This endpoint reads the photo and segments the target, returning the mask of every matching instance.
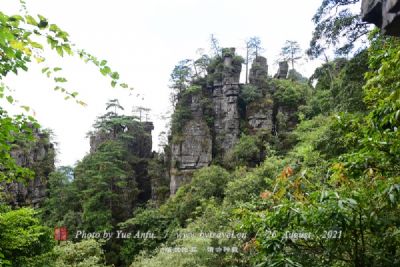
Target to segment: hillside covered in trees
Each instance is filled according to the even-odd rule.
[[[351,12],[351,5],[360,1],[323,1],[314,18],[315,30],[307,52],[310,57],[325,57],[325,61],[308,79],[295,69],[301,56],[299,44],[295,41],[287,41],[282,49],[278,70],[272,74],[267,59],[262,54],[262,43],[256,36],[246,41],[246,55],[240,56],[235,48],[221,48],[215,36],[211,37],[212,53],[179,61],[172,70],[170,83],[173,112],[162,151],[152,151],[152,132],[155,126],[140,111],[139,115],[123,115],[123,108],[117,99],[110,100],[88,134],[90,152],[73,167],[54,167],[55,151],[50,130],[43,129],[34,117],[24,114],[12,117],[0,105],[0,266],[35,267],[81,266],[180,267],[317,266],[392,267],[400,264],[400,38],[384,34],[400,35],[390,27],[396,20],[384,22],[384,33],[361,21],[361,16]],[[116,86],[129,88],[105,62],[82,50],[75,51],[67,33],[41,16],[9,16],[0,12],[0,77],[26,68],[29,61],[39,58],[37,52],[45,48],[29,36],[43,37],[58,54],[76,54],[93,65]],[[68,240],[55,241],[54,227],[68,227]],[[80,104],[84,104],[76,94],[58,85],[55,89]],[[0,97],[11,103],[15,101],[5,85],[0,85]],[[60,70],[47,68],[42,71],[49,77]],[[336,56],[329,60],[327,54],[333,46]],[[375,5],[362,14],[369,14],[377,10]],[[368,38],[364,43],[357,44],[358,38]],[[62,84],[64,77],[56,77],[56,82]],[[331,13],[340,7],[342,12]]]

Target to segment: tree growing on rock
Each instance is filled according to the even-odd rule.
[[[301,59],[301,53],[302,51],[298,42],[296,41],[291,40],[287,40],[284,45],[281,49],[281,53],[280,55],[282,59],[291,63],[291,66],[293,70],[294,68],[294,63]]]
[[[245,62],[246,68],[246,84],[248,83],[248,79],[249,67],[250,62],[257,58],[258,54],[262,49],[261,45],[261,41],[259,37],[255,36],[250,38],[246,41],[246,58]]]
[[[180,96],[189,86],[193,76],[192,63],[193,62],[189,59],[185,59],[178,62],[178,63],[174,68],[170,76],[170,81],[171,83],[169,87],[173,90],[172,102],[174,106],[176,102],[179,98],[179,94]]]

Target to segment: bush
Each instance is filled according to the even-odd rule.
[[[28,208],[20,208],[22,209],[8,211],[0,213],[0,266],[12,266],[16,267],[35,266],[39,267],[41,265],[37,263],[36,258],[39,258],[43,255],[50,252],[54,246],[54,242],[52,238],[52,232],[50,228],[41,225],[39,220],[36,216],[36,212],[32,209]]]
[[[242,89],[240,95],[243,100],[246,104],[248,104],[262,97],[262,94],[260,90],[256,87],[252,85],[248,84],[247,84],[242,87]]]
[[[65,267],[69,266],[76,267],[105,267],[105,258],[103,250],[101,248],[101,243],[93,239],[88,239],[77,243],[73,243],[68,241],[64,244],[55,247],[54,251],[57,256],[57,258],[55,262],[55,266],[60,267]]]
[[[302,104],[304,104],[307,98],[311,91],[309,86],[307,84],[289,80],[278,80],[274,79],[273,83],[276,89],[274,95],[274,99],[278,105],[286,106],[297,107]]]
[[[230,168],[232,168],[237,165],[246,166],[251,166],[253,167],[261,161],[260,157],[261,155],[261,151],[260,147],[262,146],[262,141],[261,143],[257,136],[253,136],[242,134],[242,135],[237,144],[233,148],[225,157],[224,161],[224,165]]]

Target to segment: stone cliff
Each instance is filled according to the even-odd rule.
[[[275,99],[274,94],[278,87],[273,81],[285,80],[288,76],[288,62],[280,62],[278,72],[273,79],[268,76],[268,67],[266,58],[259,56],[253,61],[249,76],[250,84],[245,86],[251,86],[252,93],[258,97],[245,104],[242,94],[243,85],[239,82],[243,60],[235,54],[235,48],[224,48],[220,55],[213,59],[207,69],[206,84],[201,80],[193,81],[193,85],[197,87],[196,91],[192,87],[178,96],[178,103],[175,110],[178,114],[187,114],[186,119],[181,119],[180,126],[172,130],[172,136],[170,140],[170,193],[175,194],[179,187],[190,180],[195,170],[215,163],[221,163],[229,157],[232,150],[239,141],[241,134],[245,131],[251,134],[262,134],[277,135],[278,130],[282,132],[292,130],[297,122],[296,118],[297,106],[282,105]],[[209,110],[205,110],[208,104]]]
[[[135,173],[131,176],[136,178],[135,179],[138,185],[140,191],[138,199],[142,202],[144,202],[152,198],[152,188],[151,181],[148,174],[148,161],[153,157],[152,148],[152,135],[151,133],[154,128],[153,122],[143,122],[135,121],[132,117],[132,122],[127,124],[125,128],[118,129],[116,132],[110,132],[98,131],[93,133],[90,137],[90,153],[94,153],[100,146],[100,145],[106,141],[121,139],[125,133],[135,137],[135,138],[124,139],[124,145],[130,158],[134,158],[131,163],[133,169]]]
[[[201,89],[199,93],[191,95],[189,103],[190,107],[191,119],[184,126],[179,138],[174,138],[171,148],[170,189],[171,194],[175,194],[177,190],[181,185],[190,180],[192,174],[194,170],[210,165],[213,159],[217,155],[221,157],[235,145],[238,139],[240,132],[240,118],[238,106],[238,100],[240,88],[239,79],[242,66],[242,62],[235,55],[235,48],[230,48],[222,50],[222,56],[216,59],[213,67],[209,67],[208,72],[209,83]],[[211,122],[207,120],[204,108],[204,101],[209,103],[211,111]]]
[[[25,183],[21,182],[3,183],[2,186],[4,190],[6,200],[11,206],[16,207],[28,206],[39,207],[45,198],[46,196],[47,183],[49,174],[54,170],[55,152],[53,144],[49,141],[49,133],[42,131],[38,129],[34,129],[34,139],[33,143],[27,144],[16,144],[15,147],[11,152],[11,156],[15,159],[17,164],[30,169],[34,172],[34,177]]]
[[[237,142],[240,132],[240,119],[238,105],[238,100],[240,89],[239,79],[242,66],[241,62],[234,61],[235,53],[235,49],[233,48],[222,50],[222,57],[223,67],[221,80],[215,80],[212,87],[213,96],[214,126],[216,151],[218,151],[219,155],[223,157]]]
[[[375,24],[377,27],[381,28],[384,34],[396,36],[400,36],[400,0],[362,0],[362,9],[361,14],[363,21]]]

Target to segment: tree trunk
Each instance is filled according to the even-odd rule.
[[[245,84],[249,83],[248,82],[248,72],[249,56],[249,47],[247,44],[246,49],[246,72],[245,76],[246,76],[245,80]]]

